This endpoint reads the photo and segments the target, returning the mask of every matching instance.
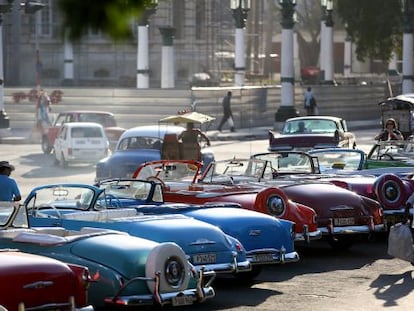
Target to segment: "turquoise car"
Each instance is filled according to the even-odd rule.
[[[24,203],[28,210],[30,224],[34,227],[41,227],[48,226],[61,227],[72,230],[78,230],[85,226],[123,231],[131,235],[160,243],[165,242],[174,242],[182,248],[196,271],[204,270],[213,272],[217,274],[235,275],[251,271],[251,264],[246,257],[246,252],[242,244],[235,238],[225,233],[216,226],[184,215],[144,215],[133,208],[116,209],[111,207],[118,204],[115,196],[95,186],[86,184],[50,184],[34,188],[27,197]],[[159,184],[153,191],[161,192]]]
[[[215,292],[206,278],[210,274],[203,271],[197,273],[187,259],[182,249],[174,243],[160,243],[136,237],[117,231],[86,227],[78,231],[65,229],[60,227],[47,227],[31,228],[28,223],[27,211],[23,205],[15,205],[5,202],[0,203],[0,241],[2,248],[18,249],[24,252],[51,257],[66,263],[80,265],[88,268],[91,276],[92,281],[88,293],[88,301],[96,308],[108,307],[113,308],[129,308],[150,305],[186,305],[204,301],[215,296]]]

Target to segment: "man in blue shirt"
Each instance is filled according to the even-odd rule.
[[[16,168],[7,161],[0,161],[0,201],[7,201],[11,202],[16,201],[21,201],[21,195],[17,184],[15,180],[10,177],[11,172]]]

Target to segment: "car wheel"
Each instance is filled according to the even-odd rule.
[[[373,186],[373,189],[378,201],[385,207],[392,208],[399,208],[404,205],[408,198],[409,194],[405,186],[403,181],[397,176],[393,174],[383,174],[376,179]]]
[[[64,154],[62,152],[61,155],[61,161],[60,161],[63,168],[67,168],[68,167],[68,163],[66,159],[65,158]]]
[[[44,135],[42,136],[41,147],[44,154],[49,154],[51,152],[52,148],[53,147],[49,145],[48,139],[46,135]]]
[[[159,292],[163,293],[187,290],[190,279],[190,273],[189,268],[190,266],[186,258],[184,251],[175,243],[168,242],[166,243],[162,243],[154,248],[147,257],[146,268],[146,277],[153,279],[157,272],[161,272],[160,277]],[[155,282],[152,280],[148,280],[147,285],[148,289],[153,293],[155,292]]]

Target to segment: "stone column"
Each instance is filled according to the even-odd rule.
[[[162,51],[161,70],[161,88],[175,88],[175,80],[174,51],[173,42],[175,29],[172,27],[160,27],[159,29],[161,33],[163,41]]]

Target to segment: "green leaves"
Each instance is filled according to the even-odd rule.
[[[106,34],[115,40],[129,39],[132,35],[131,22],[139,17],[145,8],[151,2],[148,0],[59,0],[58,4],[63,14],[63,29],[71,40],[78,40],[89,30],[96,31],[100,31]]]

